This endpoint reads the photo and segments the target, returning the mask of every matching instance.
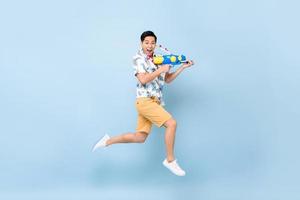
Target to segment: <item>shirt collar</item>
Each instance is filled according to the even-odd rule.
[[[153,55],[151,56],[146,55],[143,51],[142,48],[139,50],[139,52],[145,59],[153,61]]]

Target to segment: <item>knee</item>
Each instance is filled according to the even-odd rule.
[[[145,142],[147,137],[146,136],[136,135],[136,142],[139,143],[144,143]]]
[[[137,139],[137,143],[144,143],[146,140],[146,138],[144,137],[138,137]]]
[[[170,119],[165,123],[166,127],[171,127],[175,128],[177,125],[177,121],[174,119],[172,118]]]

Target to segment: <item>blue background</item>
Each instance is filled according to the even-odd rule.
[[[206,200],[229,199],[299,199],[299,167],[300,76],[299,37],[299,2],[290,0],[262,0],[240,1],[236,0],[186,1],[95,1],[57,1],[19,1],[13,0],[0,2],[0,199],[6,199],[165,199],[201,199]],[[158,42],[177,53],[183,53],[197,62],[192,68],[186,70],[171,84],[165,87],[166,107],[178,121],[178,129],[176,141],[176,156],[187,173],[186,177],[174,177],[161,163],[165,157],[164,130],[155,127],[145,144],[117,145],[91,154],[92,145],[104,134],[114,135],[135,130],[137,113],[134,106],[136,81],[133,75],[132,56],[138,51],[140,34],[146,30],[153,30],[158,37]]]

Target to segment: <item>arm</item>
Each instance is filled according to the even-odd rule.
[[[191,62],[190,59],[188,62],[184,64],[180,67],[174,72],[172,73],[168,73],[167,71],[165,78],[165,82],[168,83],[172,82],[184,69],[189,67],[194,64],[192,60]]]
[[[136,75],[141,84],[143,84],[143,85],[152,81],[162,73],[165,72],[169,71],[170,66],[169,65],[165,65],[159,68],[155,71],[151,73],[139,73]]]

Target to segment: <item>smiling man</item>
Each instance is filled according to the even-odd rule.
[[[166,128],[165,133],[166,158],[163,162],[163,165],[176,175],[181,176],[185,176],[185,171],[180,168],[174,155],[174,146],[177,123],[170,113],[165,110],[163,106],[164,104],[162,91],[165,82],[168,83],[172,82],[183,70],[193,65],[193,61],[189,60],[183,64],[173,73],[169,73],[170,65],[162,65],[158,66],[153,63],[153,56],[156,45],[157,39],[156,35],[151,31],[144,31],[141,36],[141,48],[133,58],[134,70],[134,74],[137,78],[136,99],[136,107],[138,114],[136,133],[126,133],[112,137],[108,136],[107,134],[97,142],[93,149],[93,151],[101,147],[106,147],[113,144],[120,143],[143,143],[151,132],[151,128],[153,124],[159,127],[163,126]]]

